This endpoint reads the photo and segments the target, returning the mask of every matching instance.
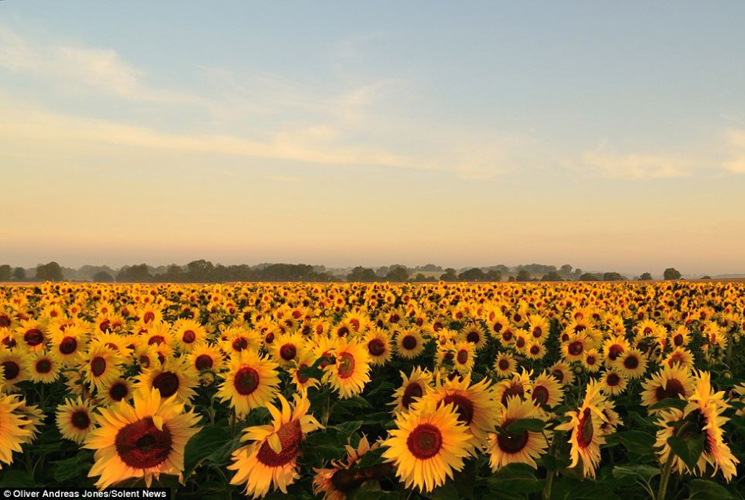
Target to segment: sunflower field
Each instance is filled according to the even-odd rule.
[[[334,284],[120,285],[50,283],[0,287],[0,487],[168,487],[177,498],[473,499],[590,499],[594,498],[707,499],[745,498],[739,474],[745,455],[745,283],[679,282],[649,283]]]

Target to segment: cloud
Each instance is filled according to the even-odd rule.
[[[724,168],[731,173],[740,174],[745,174],[745,130],[732,129],[727,132],[728,145],[730,152],[730,159],[723,163]]]
[[[607,142],[603,142],[600,146],[595,149],[582,154],[578,163],[583,167],[600,176],[615,179],[629,179],[633,180],[654,179],[664,179],[690,176],[692,165],[690,160],[676,155],[668,154],[649,154],[631,153],[625,154],[614,151]]]

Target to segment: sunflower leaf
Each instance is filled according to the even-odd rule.
[[[227,428],[213,425],[204,427],[187,442],[184,453],[184,476],[187,477],[201,462],[224,446],[230,437]]]
[[[712,481],[700,479],[692,479],[689,484],[689,493],[691,499],[711,500],[725,500],[735,498],[727,488]]]
[[[687,401],[683,399],[671,398],[667,398],[660,401],[649,406],[649,410],[659,410],[671,408],[675,408],[681,410],[683,410],[687,404]]]
[[[697,434],[684,438],[677,436],[672,436],[668,438],[667,442],[673,453],[683,461],[689,469],[693,469],[698,461],[704,449],[704,439],[703,435]]]
[[[506,429],[508,433],[513,433],[515,434],[525,432],[525,431],[540,432],[544,429],[546,424],[543,420],[535,418],[528,418],[526,419],[519,419],[514,421],[507,425]]]

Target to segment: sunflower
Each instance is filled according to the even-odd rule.
[[[432,375],[419,367],[412,368],[412,371],[408,378],[404,372],[400,372],[403,382],[393,394],[394,401],[390,404],[395,405],[394,412],[397,413],[408,410],[414,402],[431,391],[431,384]]]
[[[600,357],[598,353],[597,349],[593,348],[585,351],[584,356],[582,360],[582,364],[588,372],[592,373],[596,372],[600,369],[601,361]]]
[[[503,380],[496,384],[495,391],[495,399],[500,402],[504,406],[506,406],[508,397],[518,396],[522,399],[526,399],[529,397],[532,386],[532,382],[530,378],[532,371],[528,372],[523,368],[520,373],[515,373],[510,380]]]
[[[550,330],[549,324],[548,320],[541,316],[536,314],[529,315],[528,328],[529,335],[534,341],[545,342]]]
[[[2,390],[8,392],[12,392],[15,388],[16,384],[28,378],[26,357],[17,348],[5,351],[0,351],[0,367],[2,367],[2,377],[0,377]]]
[[[531,397],[534,403],[540,407],[547,406],[553,408],[560,404],[564,396],[561,384],[550,374],[544,371],[541,375],[537,376],[532,385]]]
[[[387,449],[382,453],[387,462],[393,462],[396,469],[396,474],[405,484],[407,488],[414,486],[421,491],[429,492],[445,483],[448,477],[453,478],[453,470],[460,471],[464,465],[464,460],[471,452],[470,442],[471,436],[466,425],[461,421],[453,403],[437,407],[426,404],[417,411],[400,413],[395,420],[396,429],[389,431],[389,437],[382,443]]]
[[[81,355],[87,335],[86,329],[81,325],[70,325],[63,329],[59,328],[52,329],[50,333],[51,343],[50,352],[54,354],[63,366],[72,366],[77,362]]]
[[[313,481],[313,486],[314,494],[319,495],[323,492],[324,500],[345,500],[347,497],[346,492],[360,486],[368,478],[365,476],[360,476],[354,473],[353,469],[367,453],[380,447],[380,441],[374,443],[371,446],[366,436],[364,435],[360,439],[356,448],[350,445],[345,446],[347,453],[346,460],[330,461],[331,468],[314,468],[315,475]]]
[[[487,433],[493,431],[498,408],[498,402],[488,379],[482,379],[479,383],[471,384],[470,374],[444,381],[438,379],[435,388],[413,404],[412,410],[417,411],[424,406],[431,405],[437,407],[450,404],[454,405],[459,421],[467,426],[470,433],[474,438],[472,444],[481,446],[486,444]]]
[[[67,399],[65,403],[58,406],[56,416],[56,424],[63,438],[71,440],[78,444],[83,444],[90,431],[92,430],[95,422],[95,418],[90,400],[85,401],[79,397],[75,399]]]
[[[182,352],[190,352],[193,348],[206,340],[207,334],[205,327],[195,320],[183,319],[176,322],[173,327],[173,340]]]
[[[87,352],[84,358],[83,371],[86,382],[92,387],[98,389],[121,375],[121,370],[120,366],[123,360],[117,352],[107,347],[99,341],[95,341],[90,344]]]
[[[606,365],[610,365],[616,362],[619,356],[620,356],[631,348],[629,343],[622,335],[616,335],[606,339],[603,343],[602,348],[605,359]]]
[[[101,415],[96,422],[100,425],[91,431],[85,443],[85,447],[95,450],[94,458],[95,462],[89,472],[89,477],[100,476],[95,486],[102,489],[130,478],[143,478],[147,487],[151,485],[153,478],[158,479],[160,474],[176,475],[180,477],[183,470],[184,450],[187,441],[200,430],[194,427],[201,418],[191,410],[185,413],[182,405],[173,397],[164,400],[155,388],[144,391],[137,391],[134,396],[134,405],[122,401],[108,409],[98,409]]]
[[[46,415],[42,409],[39,406],[27,404],[26,400],[21,398],[19,395],[15,395],[16,398],[19,399],[21,404],[13,411],[21,417],[21,427],[25,429],[29,430],[29,435],[24,439],[24,443],[31,443],[40,434]]]
[[[220,338],[222,339],[221,346],[222,350],[230,356],[245,350],[251,350],[258,351],[263,345],[262,335],[258,331],[249,329],[242,327],[231,327],[224,330],[221,334]]]
[[[16,330],[18,337],[23,345],[30,351],[36,351],[44,349],[48,340],[47,330],[46,326],[42,322],[34,320],[23,320],[17,328]]]
[[[162,397],[166,399],[175,395],[178,402],[188,402],[196,393],[194,389],[197,383],[198,375],[195,368],[190,365],[186,359],[182,358],[167,358],[163,364],[152,366],[140,374],[137,380],[137,387],[147,392],[152,388],[156,388]]]
[[[460,332],[460,337],[462,341],[466,341],[471,343],[476,351],[479,351],[486,344],[487,336],[481,326],[477,323],[471,323],[463,328]]]
[[[677,347],[664,359],[664,364],[671,366],[676,365],[680,365],[689,369],[692,369],[694,365],[694,356],[687,348],[683,347]]]
[[[690,332],[688,328],[684,325],[680,325],[677,329],[672,332],[670,337],[671,345],[675,347],[684,347],[689,344],[690,338]]]
[[[570,453],[571,462],[570,467],[576,467],[581,459],[584,476],[595,477],[595,471],[600,461],[600,446],[606,442],[600,426],[608,420],[603,413],[601,407],[605,401],[604,397],[600,394],[601,385],[596,381],[590,381],[587,385],[584,401],[577,411],[570,411],[566,413],[570,418],[569,422],[557,426],[556,430],[570,431],[569,441],[571,446]]]
[[[511,376],[516,370],[517,364],[512,354],[508,353],[499,353],[494,363],[494,368],[497,377],[502,378],[506,378]]]
[[[467,373],[471,371],[474,365],[475,359],[474,354],[475,346],[468,341],[458,343],[454,347],[454,360],[453,358],[454,368],[460,373]]]
[[[570,334],[568,340],[562,343],[561,348],[562,356],[569,362],[582,361],[584,358],[584,351],[588,348],[589,338],[584,334]]]
[[[217,348],[205,342],[201,342],[193,347],[187,357],[189,364],[199,372],[206,370],[217,372],[221,370],[223,366],[223,356]]]
[[[532,402],[523,400],[518,397],[510,397],[506,406],[497,419],[497,424],[506,432],[489,434],[487,449],[490,455],[489,463],[493,472],[511,463],[525,463],[536,469],[537,465],[535,459],[544,454],[548,445],[546,437],[542,432],[524,431],[513,433],[509,431],[509,424],[521,419],[532,419],[541,418],[541,412]]]
[[[312,367],[316,360],[317,359],[313,350],[305,348],[299,355],[295,365],[288,370],[292,377],[292,380],[296,387],[298,392],[303,396],[307,396],[307,391],[312,387],[318,387],[320,383],[318,379],[311,377],[304,373],[301,373],[303,369]]]
[[[296,360],[300,352],[304,347],[304,340],[301,334],[294,333],[292,334],[284,334],[278,335],[272,343],[269,349],[273,360],[283,367],[291,366]]]
[[[25,419],[18,415],[19,408],[25,404],[25,401],[15,396],[0,393],[0,427],[3,431],[0,434],[0,462],[9,465],[13,462],[12,452],[22,452],[21,445],[29,440],[31,436],[31,430],[27,428]]]
[[[638,349],[632,348],[620,355],[614,366],[620,370],[627,378],[632,379],[639,378],[645,373],[647,366],[647,359]]]
[[[133,394],[133,390],[132,383],[127,378],[117,378],[103,386],[97,395],[98,398],[102,398],[106,406],[110,406],[119,402],[130,400]]]
[[[650,406],[665,399],[671,398],[678,399],[678,398],[687,399],[693,392],[694,380],[688,369],[679,365],[673,365],[673,367],[663,365],[662,369],[648,379],[643,384],[643,390],[641,393],[642,405],[646,406]],[[652,415],[659,410],[649,410]]]
[[[626,377],[617,370],[609,367],[602,375],[600,381],[602,385],[601,388],[604,394],[615,396],[619,395],[626,389],[627,383]]]
[[[277,370],[277,364],[252,350],[246,350],[234,355],[230,360],[228,372],[223,375],[224,381],[219,388],[217,394],[223,401],[230,401],[230,406],[234,408],[238,417],[242,418],[252,409],[265,406],[275,398],[279,381]]]
[[[545,355],[547,351],[545,345],[538,341],[530,340],[527,345],[525,349],[525,354],[527,358],[533,360],[537,360],[542,359]]]
[[[27,365],[26,370],[30,378],[33,382],[49,384],[55,382],[59,376],[61,365],[56,358],[43,351],[35,351],[27,356],[26,361]]]
[[[235,450],[232,456],[232,462],[227,468],[236,472],[231,481],[233,485],[246,484],[245,494],[255,498],[265,496],[269,491],[270,485],[286,494],[288,486],[300,477],[297,471],[296,459],[300,452],[300,447],[307,434],[322,428],[315,418],[307,413],[310,406],[308,399],[295,396],[293,408],[283,396],[279,395],[281,410],[270,404],[266,405],[273,419],[272,424],[246,428],[241,440],[249,443]]]
[[[378,328],[371,328],[366,334],[363,341],[370,357],[371,364],[375,366],[383,365],[392,358],[392,354],[391,343],[389,334],[385,330]]]
[[[366,383],[370,381],[369,372],[369,356],[364,346],[356,340],[350,341],[346,338],[342,338],[337,341],[334,351],[336,362],[325,367],[322,381],[331,385],[339,394],[340,398],[345,399],[361,393]]]
[[[424,348],[424,340],[420,333],[413,329],[407,329],[398,333],[396,337],[396,351],[399,356],[408,359],[413,359],[420,355]]]

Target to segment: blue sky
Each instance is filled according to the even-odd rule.
[[[674,266],[688,273],[745,272],[745,111],[744,4],[740,2],[612,3],[596,2],[356,2],[182,2],[72,3],[8,0],[0,4],[0,171],[11,189],[0,201],[9,241],[0,259],[14,265],[32,265],[54,259],[66,265],[185,262],[199,257],[221,262],[301,261],[334,265],[436,262],[456,266],[541,262],[636,273]]]

